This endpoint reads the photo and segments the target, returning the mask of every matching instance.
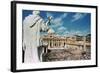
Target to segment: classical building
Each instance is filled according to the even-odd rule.
[[[61,49],[74,48],[79,48],[85,50],[86,50],[86,47],[90,47],[89,48],[91,47],[90,42],[88,42],[86,41],[86,37],[81,37],[77,36],[79,37],[75,36],[69,37],[59,36],[53,33],[49,33],[48,35],[44,35],[42,38],[42,43],[44,43],[48,45],[48,49]]]
[[[48,44],[48,48],[61,48],[65,46],[63,45],[65,45],[67,40],[65,39],[67,38],[57,36],[53,34],[48,34],[48,35],[43,37],[42,40],[43,38],[43,43],[47,43]]]
[[[91,40],[90,36],[91,38],[90,34],[86,36],[79,36],[77,35],[68,37],[66,36],[62,36],[55,34],[54,30],[52,29],[48,31],[48,34],[42,36],[41,39],[42,44],[43,44],[47,45],[48,49],[70,49],[68,48],[77,49],[81,49],[85,51],[88,50],[85,48],[91,48],[91,41],[89,40]]]

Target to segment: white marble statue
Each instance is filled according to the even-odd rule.
[[[37,48],[39,45],[40,34],[40,30],[44,32],[44,31],[47,32],[50,28],[49,29],[48,24],[51,18],[50,17],[46,23],[42,18],[41,18],[39,14],[41,13],[38,11],[33,11],[33,14],[28,15],[30,16],[25,17],[24,21],[23,22],[23,49],[25,52],[24,61],[25,63],[29,63],[40,62],[38,55],[38,51]]]

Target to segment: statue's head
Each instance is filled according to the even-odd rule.
[[[50,16],[49,15],[48,20],[50,20],[54,17]]]
[[[40,11],[33,11],[33,13],[32,11],[33,15],[39,15],[40,13]]]

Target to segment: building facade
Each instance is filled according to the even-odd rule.
[[[70,37],[66,37],[58,36],[54,34],[49,34],[42,37],[42,43],[46,43],[48,45],[48,49],[63,49],[74,48],[78,48],[86,50],[86,47],[91,47],[91,46],[90,42],[88,42],[86,41],[86,37],[81,37],[82,38],[78,39],[80,37],[75,36]]]

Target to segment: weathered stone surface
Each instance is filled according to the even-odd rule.
[[[44,61],[48,62],[53,61],[61,61],[74,60],[87,60],[91,59],[91,55],[90,51],[87,51],[85,52],[81,50],[76,49],[78,50],[66,49],[54,49],[52,50],[48,53],[43,56],[44,60]]]

